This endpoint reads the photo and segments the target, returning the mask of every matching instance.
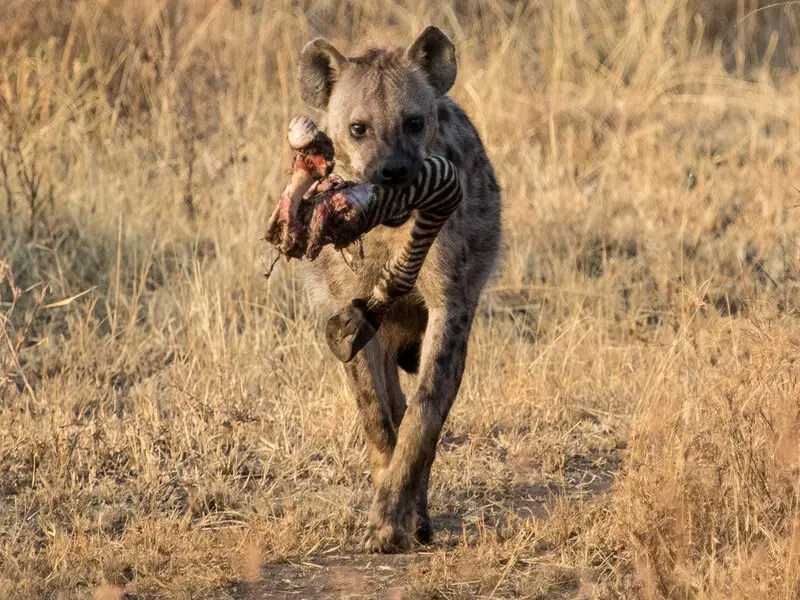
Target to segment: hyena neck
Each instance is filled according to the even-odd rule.
[[[450,96],[444,96],[437,103],[438,135],[431,152],[442,156],[455,165],[457,169],[463,170],[473,157],[486,153],[479,134],[465,112]]]

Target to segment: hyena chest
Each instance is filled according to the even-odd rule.
[[[326,247],[315,261],[301,263],[301,273],[309,287],[314,302],[335,307],[348,302],[354,298],[367,296],[379,281],[384,267],[395,254],[399,252],[409,235],[413,222],[412,213],[404,218],[396,217],[397,224],[392,226],[381,225],[371,231],[358,242],[342,250],[336,250],[331,247]]]

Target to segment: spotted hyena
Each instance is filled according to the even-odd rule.
[[[415,540],[427,544],[433,535],[427,504],[428,482],[441,430],[460,386],[471,326],[479,298],[497,257],[501,239],[499,186],[479,135],[465,112],[447,94],[456,79],[457,65],[454,43],[438,28],[429,27],[408,48],[373,49],[360,56],[347,57],[324,39],[314,39],[303,48],[299,63],[301,98],[320,113],[317,120],[335,143],[338,170],[345,177],[388,186],[404,186],[413,181],[428,153],[444,156],[458,168],[464,196],[462,202],[439,233],[412,292],[395,303],[382,322],[377,335],[345,367],[364,427],[374,490],[363,546],[367,551],[403,551]],[[370,232],[363,241],[363,258],[355,269],[341,254],[327,247],[314,262],[302,263],[312,298],[329,316],[355,298],[366,297],[380,277],[382,267],[407,239],[412,219],[406,214]],[[418,375],[416,389],[407,401],[400,386],[398,367]]]

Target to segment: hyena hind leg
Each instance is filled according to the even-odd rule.
[[[430,544],[433,539],[433,529],[428,510],[427,493],[430,471],[432,460],[426,462],[421,480],[421,484],[414,509],[412,524],[415,541],[421,544]],[[407,408],[406,398],[401,387],[398,368],[399,361],[394,361],[390,355],[385,364],[388,395],[390,402],[393,424],[399,429]]]
[[[411,374],[416,374],[419,369],[421,346],[428,319],[428,311],[422,302],[398,302],[388,313],[386,321],[379,332],[379,336],[386,351],[385,372],[389,404],[395,429],[399,428],[406,409],[406,398],[401,386],[398,367]]]
[[[396,429],[399,429],[407,407],[406,398],[401,386],[397,361],[391,354],[387,354],[384,364],[388,401],[393,424]]]
[[[393,384],[387,380],[386,355],[378,337],[374,337],[350,362],[344,364],[349,386],[354,395],[364,431],[365,440],[370,463],[370,471],[374,487],[378,486],[385,471],[389,466],[396,442],[396,427],[393,422],[391,388],[394,393]]]

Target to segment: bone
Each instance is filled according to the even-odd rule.
[[[319,131],[313,120],[307,116],[294,117],[289,125],[288,134],[288,140],[291,147],[295,150],[300,151],[312,144],[317,138]]]

